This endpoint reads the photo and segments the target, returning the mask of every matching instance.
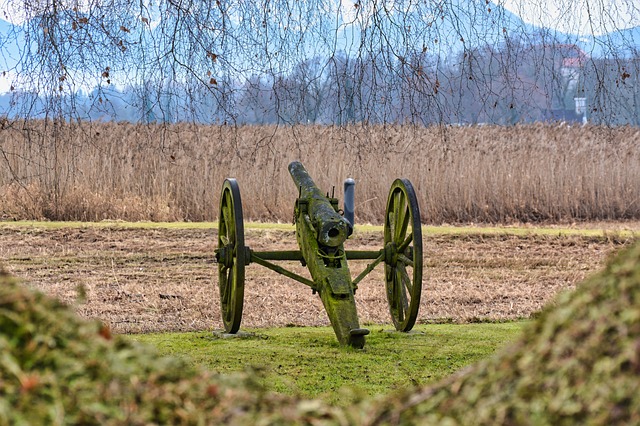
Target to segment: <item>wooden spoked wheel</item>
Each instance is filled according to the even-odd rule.
[[[421,222],[419,208],[414,190],[409,180],[405,179],[396,179],[391,187],[387,204],[384,229],[385,271],[386,293],[391,315],[396,330],[404,332],[410,331],[414,326],[419,308],[421,295],[423,267]]]
[[[220,300],[220,307],[225,330],[228,333],[235,334],[239,330],[243,307],[246,254],[244,243],[243,215],[239,188],[235,179],[228,178],[224,182],[220,202],[220,211],[218,233],[218,248],[216,252],[216,258],[218,265]]]

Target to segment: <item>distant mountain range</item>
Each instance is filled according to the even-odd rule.
[[[593,57],[600,58],[608,57],[612,58],[621,57],[628,57],[640,55],[640,26],[621,30],[602,35],[596,36],[580,37],[577,43],[588,54]],[[567,37],[571,37],[569,34]]]
[[[4,20],[0,19],[0,73],[14,68],[19,61],[20,57],[21,47],[25,45],[25,40],[21,28],[14,25]]]
[[[339,31],[335,31],[335,41],[323,40],[322,42],[349,53],[354,53],[363,46],[361,42],[367,38],[385,33],[397,36],[395,40],[385,40],[385,43],[395,44],[400,51],[409,49],[428,51],[433,54],[445,57],[458,53],[465,49],[486,45],[500,47],[508,37],[519,39],[526,43],[538,44],[565,43],[576,44],[589,55],[595,58],[627,58],[640,50],[640,27],[621,30],[598,36],[569,34],[534,26],[525,22],[519,17],[493,2],[481,2],[469,0],[451,0],[444,2],[427,2],[408,11],[394,11],[391,20],[377,20],[369,26],[365,25],[350,25],[344,20],[338,22]],[[3,71],[15,70],[20,65],[21,49],[25,45],[24,26],[16,26],[0,18],[0,80],[10,78],[2,75]],[[7,83],[0,84],[0,91],[6,91]],[[377,45],[373,42],[366,48],[375,50]],[[148,39],[157,39],[166,35],[157,34]],[[311,56],[314,52],[309,48],[305,48]]]

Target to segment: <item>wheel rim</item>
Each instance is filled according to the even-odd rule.
[[[413,187],[407,179],[397,179],[392,185],[390,190],[385,218],[384,232],[385,254],[385,275],[386,293],[392,319],[397,330],[405,332],[411,330],[415,323],[419,308],[421,295],[423,266],[422,253],[422,238],[419,208]]]
[[[240,194],[238,185],[235,179],[226,179],[223,186],[220,202],[220,212],[218,232],[218,248],[216,252],[216,258],[218,262],[219,287],[220,295],[220,307],[225,330],[228,333],[235,333],[239,330],[242,314],[244,290],[245,266],[245,255],[243,218]]]

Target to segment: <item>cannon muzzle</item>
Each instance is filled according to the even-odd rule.
[[[328,247],[337,247],[343,244],[352,231],[351,225],[345,218],[338,214],[329,200],[320,190],[315,184],[300,161],[295,161],[289,164],[289,171],[294,181],[299,189],[299,198],[297,202],[297,209],[305,209],[315,230],[317,241],[322,245]]]

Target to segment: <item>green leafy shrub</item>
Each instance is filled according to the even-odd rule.
[[[252,375],[220,376],[193,366],[180,358],[159,356],[152,347],[132,343],[119,336],[112,336],[109,330],[97,321],[82,321],[61,303],[29,290],[4,273],[0,274],[0,424],[32,425],[39,424],[126,424],[130,425],[165,424],[253,424],[298,421],[307,417],[314,418],[338,419],[341,413],[316,403],[296,404],[293,399],[265,392],[252,379]]]
[[[433,387],[390,397],[376,415],[374,422],[412,424],[417,419],[428,424],[463,424],[467,425],[586,424],[602,425],[621,424],[640,424],[640,243],[611,260],[604,271],[587,280],[574,292],[561,294],[553,305],[547,307],[516,343],[490,359],[479,363]]]

